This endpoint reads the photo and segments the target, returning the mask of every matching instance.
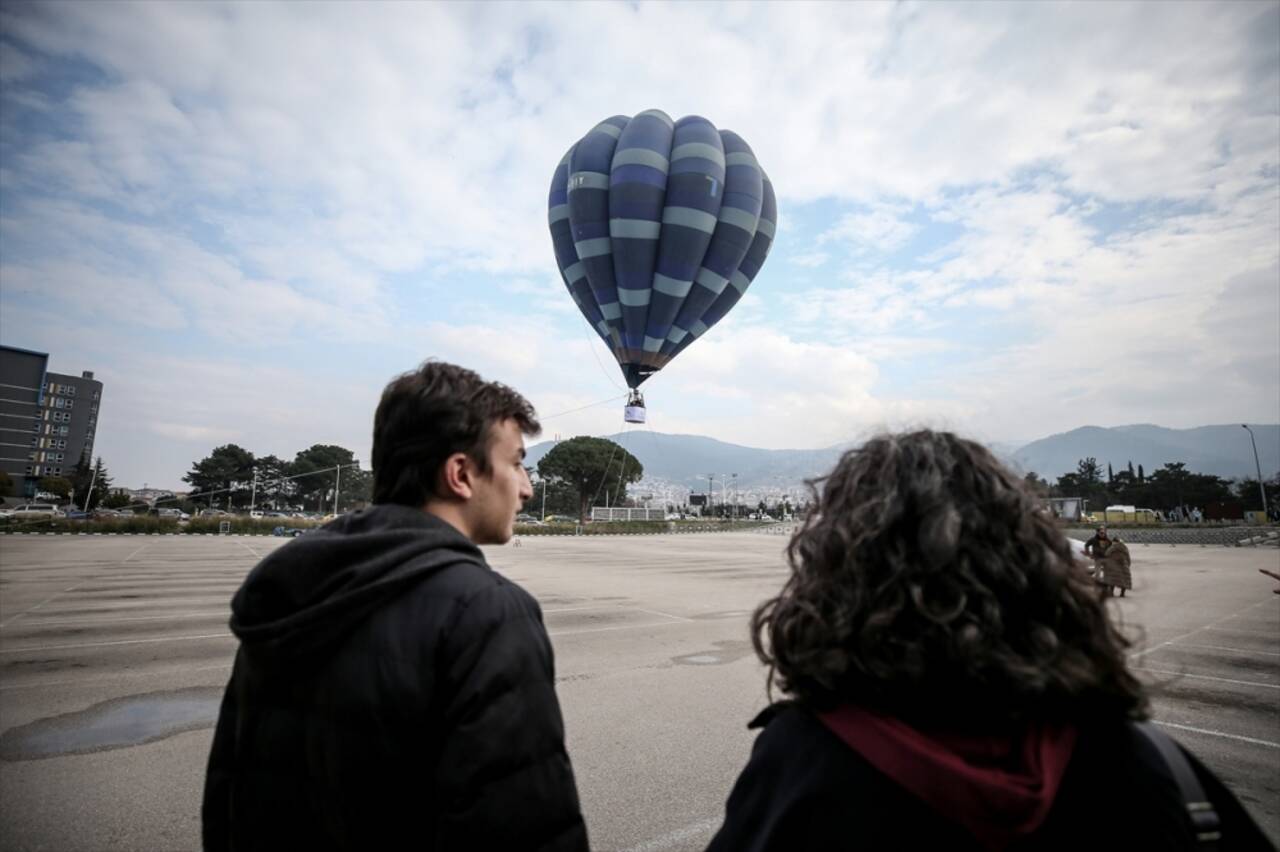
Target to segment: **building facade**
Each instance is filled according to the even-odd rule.
[[[48,354],[0,346],[0,467],[16,484],[15,495],[34,496],[38,479],[48,476],[69,476],[78,462],[92,463],[93,452],[103,387],[88,370],[78,377],[47,372]]]

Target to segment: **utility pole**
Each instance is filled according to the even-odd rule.
[[[715,474],[712,473],[707,476],[709,483],[709,489],[708,498],[710,505],[711,514],[714,516],[715,512],[714,501],[714,482]]]
[[[542,477],[542,493],[541,516],[541,520],[545,522],[546,513],[545,509],[546,501],[547,477]]]
[[[1258,477],[1258,481],[1262,504],[1262,509],[1264,521],[1268,518],[1268,508],[1266,496],[1255,439],[1251,429],[1245,423],[1241,426],[1249,433],[1255,459],[1255,465]]]
[[[338,498],[340,487],[340,474],[342,465],[340,464],[336,466],[335,490],[333,504],[333,514],[336,516],[338,512]]]
[[[256,504],[257,471],[255,466],[253,470],[250,511],[250,516],[252,517]]]

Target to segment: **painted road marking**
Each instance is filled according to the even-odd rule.
[[[722,817],[717,816],[690,823],[673,831],[635,846],[630,847],[623,852],[658,852],[687,844],[687,842],[714,832],[722,824]]]
[[[21,647],[0,649],[0,654],[20,653],[32,651],[45,651],[84,648],[88,648],[176,641],[185,641],[214,638],[236,638],[228,631],[223,633],[213,634],[190,635],[85,643],[79,643]]]
[[[1175,729],[1240,741],[1272,748],[1280,749],[1280,743],[1208,729],[1195,727],[1157,720],[1152,720],[1158,725]]]
[[[1141,671],[1147,671],[1159,674],[1166,674],[1189,678],[1200,679],[1242,685],[1273,689],[1280,689],[1280,685],[1203,675],[1191,674],[1187,672],[1138,666],[1132,667]]]

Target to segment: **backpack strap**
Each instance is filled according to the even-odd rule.
[[[1172,775],[1188,813],[1193,831],[1199,848],[1208,852],[1216,852],[1221,837],[1219,817],[1204,791],[1190,763],[1174,740],[1149,721],[1133,722],[1133,727],[1153,745]]]

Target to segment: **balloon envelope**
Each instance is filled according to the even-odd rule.
[[[733,131],[719,130],[703,117],[689,116],[675,121],[656,109],[632,117],[614,116],[600,123],[570,148],[554,172],[549,197],[549,222],[557,264],[572,298],[615,356],[630,387],[635,388],[723,318],[738,301],[762,267],[776,232],[777,208],[772,187],[747,143]]]

